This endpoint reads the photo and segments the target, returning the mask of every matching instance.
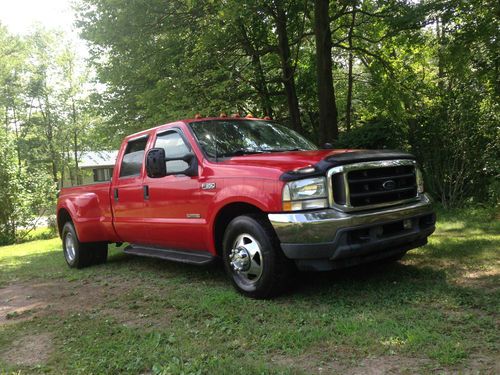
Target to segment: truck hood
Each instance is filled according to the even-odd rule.
[[[328,169],[336,166],[369,161],[374,161],[402,159],[416,160],[413,155],[405,152],[389,150],[366,150],[338,149],[336,150],[296,151],[290,152],[268,153],[247,155],[234,157],[224,162],[225,165],[236,167],[242,166],[267,168],[281,174],[280,179],[286,181],[294,180],[311,176],[317,176],[324,175]],[[310,172],[304,173],[296,173],[295,170],[311,166],[315,167]]]
[[[325,150],[303,151],[282,152],[272,153],[255,154],[233,157],[225,162],[226,164],[233,165],[238,165],[267,167],[280,170],[281,172],[285,172],[314,165],[323,160],[331,156],[354,151],[349,149],[339,149],[335,150]]]

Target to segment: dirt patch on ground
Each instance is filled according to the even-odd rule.
[[[370,375],[395,374],[417,374],[422,373],[422,370],[430,365],[430,361],[426,359],[414,358],[398,356],[380,356],[382,357],[368,358],[364,359],[356,366],[345,371],[344,374],[349,375],[355,375],[359,374]]]
[[[424,368],[428,366],[430,361],[425,359],[411,358],[399,356],[387,356],[372,358],[368,358],[354,362],[348,358],[344,358],[338,353],[334,354],[330,353],[329,355],[311,356],[307,355],[295,357],[274,357],[273,362],[285,367],[297,369],[301,372],[309,374],[331,374],[354,375],[371,375],[394,374],[420,374]]]
[[[472,356],[470,359],[468,368],[470,372],[474,373],[485,374],[500,374],[500,354],[495,354],[497,355],[491,357],[479,355]],[[467,371],[459,370],[460,373],[465,373]]]
[[[495,264],[494,268],[483,270],[466,271],[462,276],[454,281],[459,285],[480,289],[486,289],[492,292],[498,291],[500,287],[498,284],[498,280],[500,276],[500,262]]]
[[[125,310],[114,308],[105,308],[99,311],[99,312],[105,316],[112,319],[116,322],[130,328],[136,328],[141,327],[147,331],[159,327],[167,327],[175,316],[176,310],[171,308],[162,310],[154,314],[150,314],[146,312]]]
[[[348,366],[349,360],[358,354],[347,348],[325,343],[309,349],[305,352],[297,356],[292,356],[280,354],[276,354],[271,358],[271,362],[280,366],[297,370],[301,373],[310,374],[343,374]]]
[[[48,306],[48,302],[41,298],[35,297],[37,292],[33,286],[19,284],[17,285],[11,285],[5,288],[0,288],[0,326],[22,320],[30,319],[33,313],[44,309]]]
[[[0,289],[0,326],[32,319],[38,316],[46,316],[50,314],[60,316],[66,316],[73,313],[87,313],[100,314],[104,318],[112,319],[120,323],[133,327],[155,327],[168,325],[175,313],[174,309],[166,309],[150,316],[147,311],[147,301],[143,305],[135,303],[133,309],[128,308],[127,304],[123,302],[123,298],[134,291],[134,285],[126,280],[106,280],[105,282],[91,281],[65,282],[67,281],[41,282],[32,281],[31,283],[12,284]],[[131,300],[141,300],[132,296]],[[117,306],[113,308],[113,302]]]
[[[500,356],[472,355],[463,365],[451,368],[442,367],[437,363],[429,359],[423,358],[408,357],[397,355],[370,357],[359,360],[354,359],[359,355],[342,349],[344,348],[330,348],[322,347],[322,349],[312,351],[296,356],[276,355],[272,357],[271,362],[280,366],[297,371],[298,373],[311,374],[374,375],[413,374],[431,373],[450,374],[500,374]]]
[[[33,366],[45,363],[48,359],[53,350],[52,337],[49,333],[43,333],[27,336],[26,336],[16,341],[14,341],[8,350],[0,355],[5,362],[12,365],[21,366]]]
[[[8,285],[0,289],[0,327],[45,316],[55,316],[64,318],[76,313],[80,313],[97,315],[104,320],[109,319],[132,328],[140,327],[146,330],[152,330],[161,327],[167,327],[178,312],[172,308],[157,309],[153,312],[148,311],[148,298],[158,298],[157,294],[166,292],[141,287],[143,295],[134,291],[136,285],[126,280],[125,279],[88,280],[71,282],[63,280],[55,281],[35,281]],[[7,350],[0,353],[1,360],[13,366],[33,366],[45,363],[51,354],[53,346],[51,334],[34,334],[25,336],[11,343]]]

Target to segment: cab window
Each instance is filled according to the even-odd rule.
[[[144,157],[145,150],[148,138],[144,137],[139,139],[128,142],[121,164],[120,171],[120,177],[129,177],[136,176],[140,175]]]
[[[172,158],[181,157],[185,155],[191,151],[180,134],[176,131],[170,131],[159,135],[158,136],[155,143],[155,148],[163,148],[165,152],[167,158]],[[187,162],[180,160],[176,160],[174,161],[167,161],[166,165],[168,173],[180,173],[186,170],[190,166]]]

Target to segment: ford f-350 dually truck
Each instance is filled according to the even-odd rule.
[[[368,262],[400,259],[408,250],[424,245],[435,228],[435,218],[429,197],[425,194],[422,175],[412,154],[395,151],[345,150],[320,149],[295,132],[268,119],[219,117],[189,119],[167,124],[126,137],[121,145],[111,181],[62,189],[58,197],[57,220],[65,258],[69,266],[78,268],[106,262],[109,243],[127,243],[125,253],[202,265],[221,259],[234,286],[242,294],[256,298],[276,296],[287,286],[296,269],[318,271],[337,269]]]

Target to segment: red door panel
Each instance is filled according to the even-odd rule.
[[[196,250],[207,250],[205,241],[206,219],[205,209],[199,204],[200,194],[200,187],[197,177],[179,176],[168,176],[157,179],[145,178],[144,183],[149,186],[149,199],[146,204],[146,220],[150,235],[151,244],[173,249]]]
[[[148,136],[144,135],[136,139],[129,140],[124,152],[119,158],[120,164],[118,169],[115,173],[111,194],[115,229],[122,241],[141,244],[147,242],[149,238],[147,229],[144,222],[145,207],[145,203],[143,187],[144,171],[144,158],[148,140]]]
[[[201,188],[198,176],[187,176],[181,173],[158,178],[145,177],[143,182],[149,189],[149,198],[146,202],[145,218],[149,232],[150,243],[166,248],[188,250],[207,250],[206,237],[206,205],[201,204]],[[179,128],[172,128],[158,134],[154,143],[154,147],[164,147],[167,158],[173,158],[181,156],[191,151],[191,146]],[[167,165],[167,173],[179,172],[187,168],[187,162],[169,161]]]

